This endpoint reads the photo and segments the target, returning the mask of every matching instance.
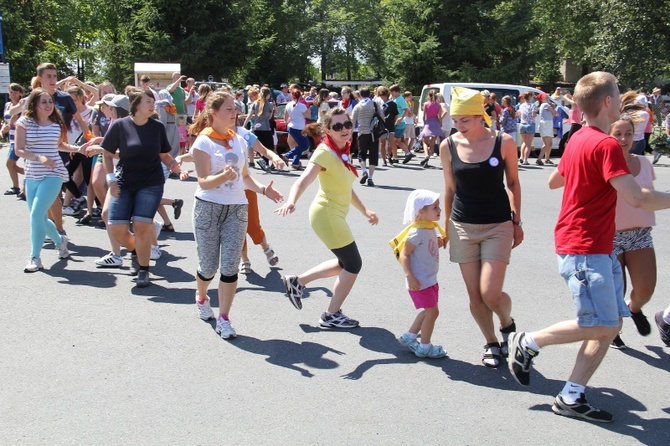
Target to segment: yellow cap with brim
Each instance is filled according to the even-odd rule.
[[[466,116],[471,115],[478,116],[482,116],[489,127],[491,126],[491,117],[485,112],[483,103],[484,101],[483,97],[479,91],[461,87],[451,87],[451,101],[450,112],[451,116]]]

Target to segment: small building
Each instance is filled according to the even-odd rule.
[[[164,88],[172,82],[172,74],[176,72],[181,72],[181,65],[178,63],[134,63],[134,71],[135,85],[140,86],[140,78],[144,75],[148,75],[151,79],[151,83],[156,90],[159,90]]]

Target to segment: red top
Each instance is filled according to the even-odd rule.
[[[556,254],[611,254],[613,247],[613,240],[615,232],[615,214],[617,198],[617,192],[608,182],[612,178],[630,173],[620,145],[614,138],[594,127],[584,127],[572,136],[559,163],[558,171],[566,179],[561,209],[555,229]]]

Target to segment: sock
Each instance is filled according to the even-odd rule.
[[[132,250],[131,253],[132,256],[137,256],[136,250]]]
[[[220,313],[219,318],[225,319],[223,320],[229,321],[229,317],[228,314],[221,314]]]
[[[364,174],[368,174],[368,171],[366,167],[362,167],[362,173]]]
[[[121,258],[121,255],[119,254],[112,253],[112,255],[113,257],[119,259],[117,258]]]
[[[532,337],[529,333],[526,333],[521,342],[522,346],[530,349],[536,352],[539,352],[540,348]]]
[[[413,340],[415,340],[417,338],[418,334],[410,333],[412,332],[407,331],[405,334],[407,337]]]
[[[147,271],[148,273],[149,269],[149,266],[144,266],[140,265],[140,270],[143,271]]]
[[[666,323],[670,324],[670,307],[668,307],[663,313],[663,318]]]
[[[429,350],[431,347],[432,343],[426,343],[428,344],[421,343],[421,348],[425,350]]]
[[[560,394],[565,402],[568,404],[574,404],[581,396],[581,394],[585,392],[585,386],[580,385],[569,381],[567,381],[563,389]]]

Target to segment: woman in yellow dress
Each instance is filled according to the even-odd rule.
[[[352,233],[346,221],[346,217],[351,204],[365,215],[371,225],[379,223],[376,213],[365,207],[353,189],[352,184],[358,175],[356,169],[350,162],[350,141],[353,131],[353,124],[345,109],[336,106],[326,114],[323,124],[326,135],[323,141],[316,149],[305,170],[292,187],[286,204],[274,211],[282,216],[294,212],[297,201],[310,184],[318,177],[320,188],[309,210],[309,221],[316,234],[337,257],[324,262],[299,275],[283,276],[287,296],[296,308],[302,309],[301,298],[306,285],[314,280],[337,276],[333,289],[333,293],[328,309],[320,317],[320,326],[335,328],[352,328],[359,325],[358,321],[352,319],[342,314],[341,307],[353,286],[362,265],[362,261]]]

